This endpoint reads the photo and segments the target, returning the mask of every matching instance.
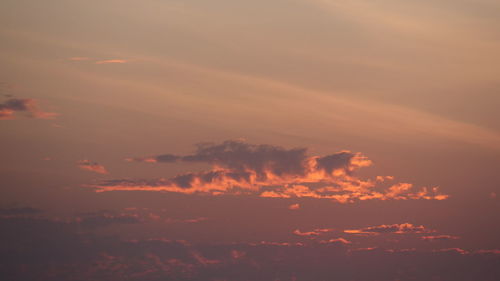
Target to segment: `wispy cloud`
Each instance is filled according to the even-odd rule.
[[[106,60],[100,60],[95,62],[95,64],[123,64],[128,62],[127,60],[119,59],[110,59]]]
[[[88,160],[82,160],[78,162],[77,161],[77,165],[80,169],[89,171],[101,174],[107,174],[109,173],[106,168],[102,165],[96,162],[92,162]]]
[[[69,61],[78,62],[87,62],[100,65],[103,64],[122,64],[127,63],[130,61],[123,59],[98,59],[82,56],[74,56],[76,57],[72,57],[68,58]]]
[[[18,112],[29,118],[42,119],[51,119],[55,118],[59,114],[50,112],[45,112],[40,109],[36,100],[32,99],[27,99],[11,98],[0,104],[0,120],[10,120],[16,118],[15,113]]]
[[[298,229],[294,230],[293,233],[294,234],[298,236],[313,238],[325,233],[332,232],[333,230],[334,229],[324,228],[318,228],[311,231],[304,231],[306,232],[301,231]]]
[[[327,240],[322,240],[318,243],[323,244],[339,244],[337,243],[344,244],[352,244],[352,242],[341,237],[339,238],[334,238]]]
[[[426,228],[422,225],[418,226],[410,223],[404,223],[400,224],[384,225],[374,226],[358,229],[344,230],[345,233],[354,234],[370,234],[374,235],[378,234],[387,233],[406,234],[411,233],[430,233],[435,231]]]
[[[460,238],[458,236],[446,235],[436,235],[434,236],[422,236],[421,239],[427,241],[432,242],[436,241],[440,241],[455,240]]]

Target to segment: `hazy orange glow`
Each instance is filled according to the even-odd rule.
[[[213,0],[106,0],[92,1],[44,0],[0,0],[0,281],[195,281],[500,281],[500,93],[500,0],[277,0],[255,1]]]

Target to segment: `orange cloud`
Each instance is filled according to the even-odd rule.
[[[300,204],[296,203],[297,204],[292,204],[287,208],[291,210],[296,210],[300,209],[301,205],[300,207]]]
[[[438,241],[455,240],[460,238],[458,236],[444,235],[437,235],[435,236],[424,236],[420,238],[423,240],[431,242]]]
[[[95,62],[95,64],[123,64],[128,62],[127,60],[119,59],[110,59],[106,60],[100,60]]]
[[[297,229],[293,231],[293,235],[294,234],[298,236],[308,237],[313,238],[322,234],[323,233],[331,232],[333,230],[331,229],[314,229],[313,231],[303,232],[298,229]]]
[[[327,199],[342,203],[349,203],[361,200],[403,200],[416,199],[439,200],[447,199],[447,195],[439,194],[437,187],[431,189],[423,188],[416,190],[410,183],[398,183],[385,188],[380,186],[380,180],[363,180],[356,177],[352,174],[360,168],[370,166],[373,162],[361,154],[348,151],[343,151],[324,156],[307,156],[304,148],[285,149],[277,146],[263,145],[253,145],[240,141],[227,141],[220,144],[199,144],[197,152],[191,155],[181,156],[170,154],[133,158],[128,158],[127,161],[158,163],[193,162],[204,162],[213,165],[212,170],[202,172],[181,174],[169,179],[143,180],[109,180],[93,186],[97,192],[124,190],[162,191],[189,194],[224,195],[254,195],[262,197],[287,198],[299,198],[303,197],[323,199]],[[389,180],[393,177],[385,177],[384,180]]]
[[[57,113],[45,112],[39,109],[38,105],[36,100],[32,99],[25,99],[11,98],[0,104],[0,120],[10,120],[15,119],[15,113],[18,112],[24,113],[26,117],[38,119],[51,119],[55,118],[58,114]]]
[[[410,233],[427,233],[434,232],[434,230],[430,230],[421,225],[417,226],[410,223],[404,223],[402,224],[382,225],[363,228],[360,229],[344,230],[344,233],[355,234],[368,234],[375,235],[385,233],[407,234]]]
[[[80,169],[89,171],[101,174],[107,174],[109,173],[105,167],[95,162],[92,162],[88,160],[83,160],[78,162],[78,166]]]
[[[343,238],[333,238],[335,239],[323,240],[319,242],[322,244],[335,244],[339,243],[344,244],[351,244],[352,242],[347,240]]]

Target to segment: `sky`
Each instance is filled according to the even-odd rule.
[[[500,55],[500,2],[495,0],[269,0],[265,1],[191,0],[110,0],[68,1],[1,0],[0,5],[0,228],[0,276],[6,280],[138,280],[328,280],[349,281],[464,280],[491,281],[500,280]]]

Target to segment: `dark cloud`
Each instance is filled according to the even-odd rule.
[[[100,213],[95,213],[83,214],[76,219],[77,224],[83,227],[92,228],[103,227],[112,225],[117,224],[137,224],[143,222],[137,215],[131,214],[118,214],[110,212],[102,212]]]
[[[37,101],[33,99],[27,99],[11,98],[0,104],[0,120],[15,119],[14,113],[18,112],[23,113],[28,117],[32,118],[45,119],[49,119],[53,118],[58,115],[55,113],[45,112],[39,109],[38,106]]]
[[[350,152],[340,152],[335,154],[317,158],[317,164],[318,168],[327,172],[327,173],[331,173],[336,170],[340,169],[347,170],[349,169],[349,165],[351,161],[356,155]]]
[[[268,172],[277,175],[289,174],[292,175],[303,175],[307,157],[305,148],[286,149],[278,146],[266,145],[254,145],[246,143],[242,141],[229,140],[220,144],[208,143],[202,143],[197,145],[197,149],[195,153],[190,155],[182,156],[167,154],[149,157],[132,158],[131,160],[170,163],[179,161],[190,162],[203,162],[208,163],[240,173],[248,171],[254,171],[259,178],[265,178]]]
[[[42,213],[42,210],[36,208],[28,207],[14,207],[12,208],[0,208],[0,216],[27,216],[36,215]]]
[[[429,251],[381,249],[377,248],[356,249],[350,241],[339,238],[327,240],[312,244],[273,242],[214,244],[206,243],[202,244],[162,239],[138,240],[125,241],[115,237],[84,234],[78,231],[74,223],[47,219],[19,218],[2,218],[0,222],[0,279],[12,281],[49,280],[81,281],[88,280],[113,281],[123,280],[136,281],[185,280],[270,280],[303,280],[310,281],[325,280],[348,281],[352,280],[383,281],[399,280],[404,281],[417,280],[468,281],[472,280],[495,281],[500,278],[500,255],[498,250],[480,251],[463,250],[458,248],[429,250]]]

